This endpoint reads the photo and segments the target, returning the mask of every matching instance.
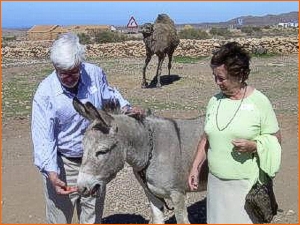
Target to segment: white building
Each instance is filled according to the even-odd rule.
[[[277,24],[278,27],[289,28],[298,28],[298,22],[282,22]]]

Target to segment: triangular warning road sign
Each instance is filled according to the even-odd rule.
[[[137,28],[138,26],[138,25],[136,21],[133,16],[132,16],[129,21],[127,25],[127,28]]]

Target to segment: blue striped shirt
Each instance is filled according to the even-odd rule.
[[[75,110],[72,104],[74,94],[66,90],[61,84],[54,70],[51,74],[40,83],[33,99],[32,112],[32,120],[31,127],[34,152],[34,163],[45,176],[48,171],[59,172],[57,161],[57,154],[58,152],[67,157],[82,157],[83,153],[82,142],[83,135],[90,122],[78,114]],[[80,71],[80,78],[78,88],[78,92],[76,96],[80,101],[85,102],[89,101],[94,104],[97,108],[101,108],[106,100],[113,101],[119,101],[121,108],[129,104],[116,89],[109,86],[104,72],[100,67],[87,63],[82,63]]]

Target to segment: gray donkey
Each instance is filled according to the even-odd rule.
[[[114,178],[119,171],[123,168],[126,162],[131,166],[137,179],[144,189],[145,193],[149,200],[152,213],[152,223],[164,224],[164,214],[165,198],[171,199],[174,206],[174,211],[177,223],[189,223],[185,201],[186,191],[189,191],[188,182],[188,176],[201,134],[204,121],[203,117],[189,120],[177,119],[173,120],[150,115],[139,119],[131,117],[127,115],[112,115],[102,110],[98,110],[89,102],[84,104],[74,97],[73,104],[76,110],[84,117],[88,119],[91,123],[84,135],[83,142],[84,153],[77,183],[79,192],[83,195],[95,194]],[[206,186],[208,170],[206,165],[201,168],[199,190],[205,190]]]

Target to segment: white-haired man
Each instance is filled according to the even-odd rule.
[[[50,57],[55,70],[40,83],[33,99],[32,116],[32,137],[34,149],[34,163],[43,175],[45,196],[46,200],[46,223],[71,223],[75,205],[76,207],[80,223],[101,223],[105,193],[105,189],[100,197],[89,196],[89,197],[80,196],[77,191],[76,184],[79,169],[83,153],[82,144],[82,139],[84,132],[89,124],[89,122],[79,115],[73,107],[72,101],[75,96],[83,102],[89,101],[99,108],[102,108],[106,102],[113,102],[119,105],[123,112],[130,112],[138,114],[143,112],[138,109],[132,109],[129,102],[122,97],[122,96],[116,89],[109,86],[104,71],[99,67],[84,61],[85,48],[79,42],[78,36],[72,33],[68,33],[60,36],[52,45]]]

